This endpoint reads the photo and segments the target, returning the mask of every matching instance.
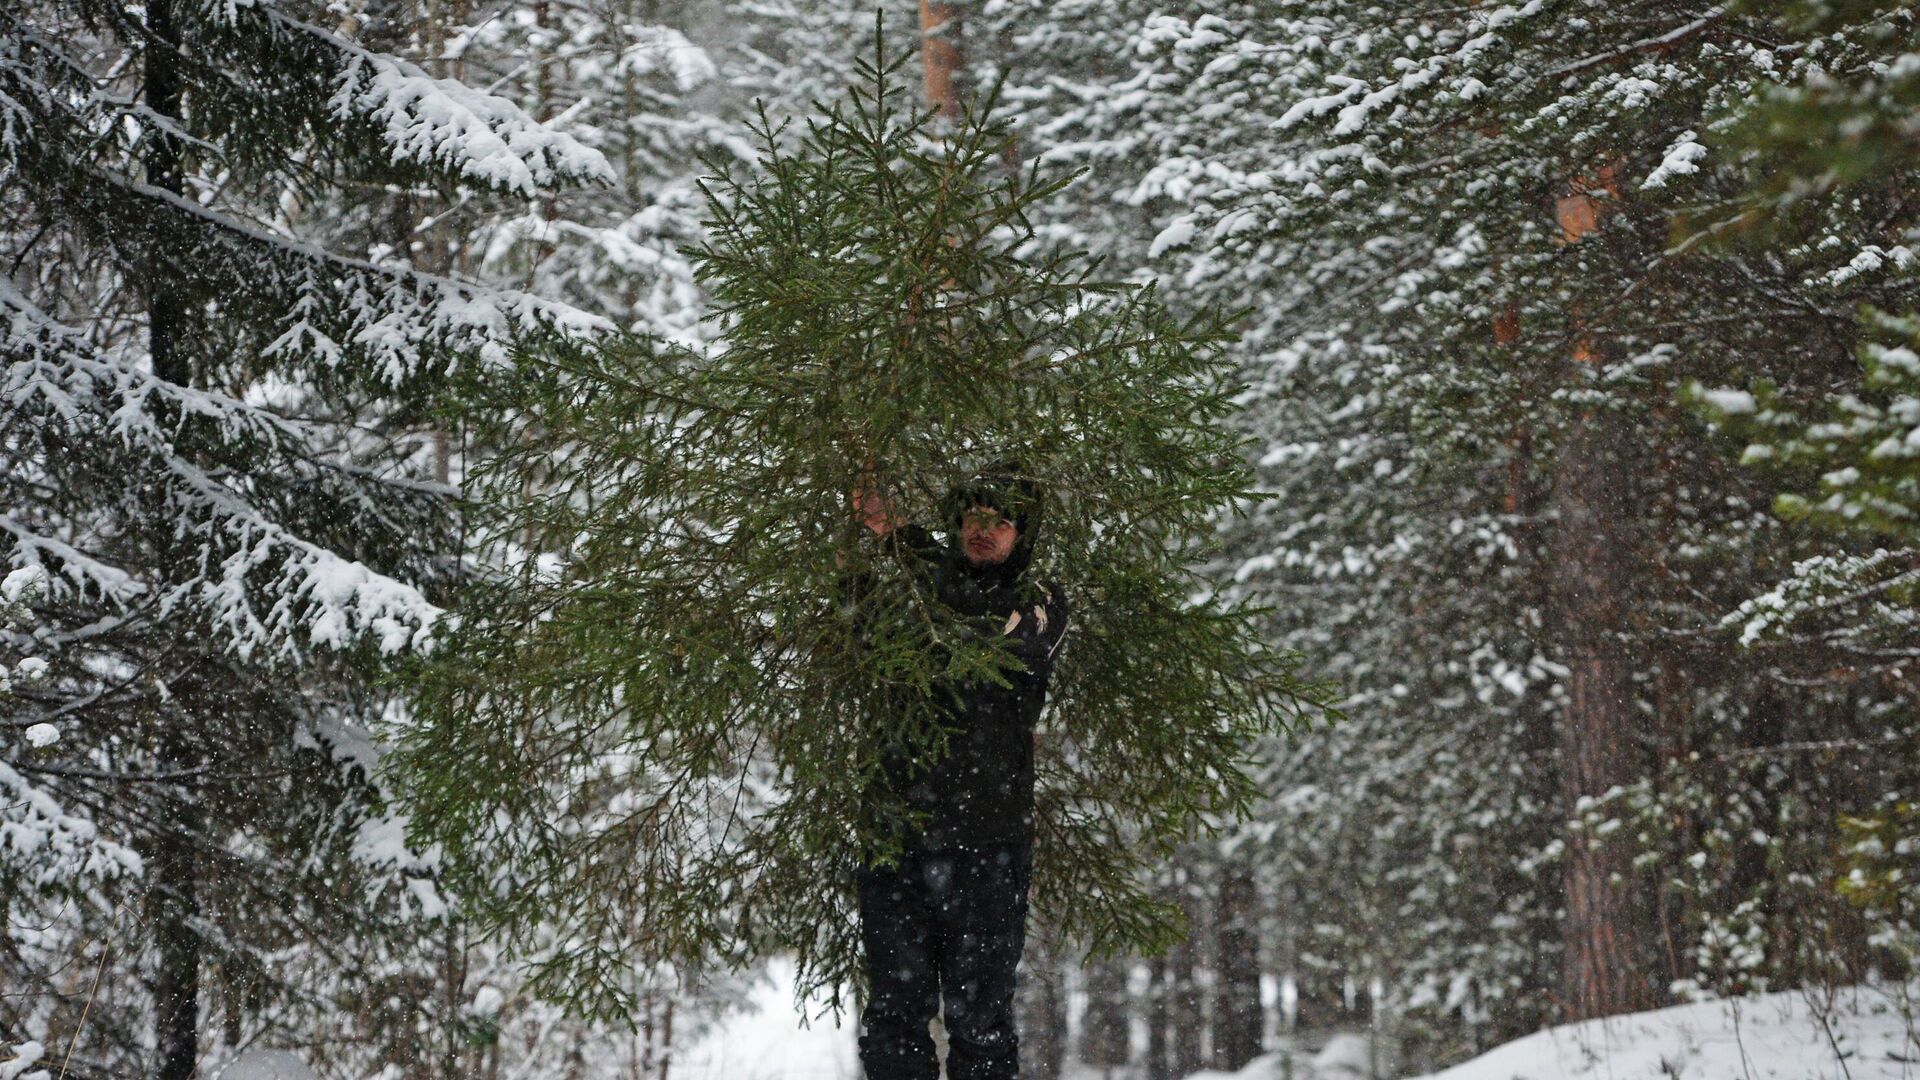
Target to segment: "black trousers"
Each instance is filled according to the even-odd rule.
[[[939,1069],[928,1027],[944,995],[948,1080],[1013,1080],[1019,1074],[1013,1008],[1016,968],[1023,949],[1032,845],[1022,842],[904,853],[896,867],[862,869],[857,886],[871,998],[861,1017],[860,1056],[868,1080],[937,1080]]]

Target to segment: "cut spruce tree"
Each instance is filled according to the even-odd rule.
[[[783,950],[798,955],[801,989],[847,986],[859,966],[850,870],[895,851],[902,809],[881,796],[879,746],[888,739],[937,754],[947,733],[933,702],[942,680],[1003,677],[1014,661],[997,626],[950,611],[917,591],[905,547],[873,540],[849,510],[849,491],[870,475],[908,520],[941,530],[948,491],[984,463],[1012,458],[1041,494],[1034,579],[1061,581],[1075,606],[1038,742],[1037,906],[1069,934],[1097,944],[1164,945],[1177,930],[1178,914],[1149,895],[1141,876],[1181,839],[1247,805],[1249,740],[1325,714],[1331,691],[1301,679],[1295,658],[1261,642],[1257,610],[1226,603],[1196,570],[1220,519],[1254,498],[1241,439],[1221,424],[1237,390],[1222,356],[1227,320],[1217,314],[1175,319],[1149,288],[1102,281],[1083,259],[1022,257],[1033,236],[1026,211],[1073,179],[1007,175],[999,158],[1010,135],[987,102],[951,124],[924,110],[877,43],[845,93],[797,130],[760,118],[758,172],[742,176],[714,162],[708,241],[690,254],[716,311],[715,347],[702,353],[640,335],[522,350],[517,380],[476,382],[464,426],[497,453],[473,474],[469,508],[483,559],[451,625],[416,675],[418,714],[397,758],[420,840],[443,846],[476,913],[505,939],[547,922],[569,945],[531,957],[537,987],[592,1013],[621,1008],[619,973],[641,959],[699,966]]]

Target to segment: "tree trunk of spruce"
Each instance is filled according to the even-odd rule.
[[[459,1019],[465,1002],[466,952],[460,925],[455,919],[445,922],[441,944],[441,961],[438,981],[442,995],[440,1028],[443,1037],[439,1074],[445,1080],[460,1080],[467,1075],[464,1059],[465,1041]]]
[[[201,828],[201,812],[193,782],[187,779],[168,787],[177,792],[164,822],[158,825],[146,858],[149,871],[145,912],[153,937],[157,963],[153,987],[155,1010],[156,1080],[190,1080],[199,1059],[198,1034],[201,940],[194,926],[201,914],[194,854],[194,838]],[[177,736],[167,735],[157,758],[162,775],[190,769],[194,756]],[[177,717],[162,722],[179,723]]]
[[[1217,967],[1218,979],[1213,1002],[1213,1048],[1214,1068],[1237,1072],[1261,1052],[1263,1028],[1255,887],[1251,867],[1236,859],[1223,866],[1216,924]]]
[[[1346,1021],[1345,976],[1340,970],[1302,965],[1295,971],[1296,999],[1295,1025],[1301,1032],[1322,1035],[1339,1029]]]
[[[950,120],[958,120],[960,116],[959,89],[962,59],[961,48],[961,23],[956,5],[935,0],[920,0],[920,19],[922,34],[922,53],[925,88],[929,104],[937,108],[940,115]]]
[[[1622,644],[1633,549],[1620,526],[1630,518],[1632,481],[1629,434],[1616,416],[1592,415],[1577,419],[1560,455],[1553,489],[1559,517],[1551,549],[1557,629],[1567,675],[1567,701],[1561,725],[1563,795],[1570,819],[1581,801],[1637,779],[1635,698],[1630,663]],[[1644,974],[1633,868],[1626,846],[1576,827],[1569,834],[1564,875],[1565,900],[1563,1002],[1570,1020],[1648,1009],[1654,1001]]]
[[[154,977],[155,1080],[188,1080],[197,1068],[201,941],[194,926],[201,913],[193,846],[201,815],[195,782],[190,778],[164,784],[163,806],[171,803],[152,834],[145,910],[158,962]],[[146,106],[162,117],[182,116],[183,86],[170,51],[180,42],[170,0],[149,0],[146,20],[153,40],[142,59],[142,93]],[[189,357],[177,346],[185,312],[168,276],[161,274],[144,283],[151,363],[157,376],[185,387],[197,382]],[[188,772],[195,766],[197,754],[181,730],[187,720],[165,705],[155,720],[162,730],[156,756],[157,771],[163,775]],[[179,195],[184,189],[177,144],[169,134],[156,132],[145,163],[146,180],[151,186]],[[176,694],[181,709],[194,709],[198,695],[189,692]]]

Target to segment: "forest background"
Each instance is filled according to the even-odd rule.
[[[1273,604],[1272,641],[1343,687],[1346,721],[1260,747],[1262,797],[1251,820],[1183,850],[1154,883],[1189,913],[1189,938],[1165,957],[1088,961],[1046,926],[1035,927],[1022,1000],[1030,1072],[1126,1064],[1155,1079],[1245,1063],[1272,1037],[1370,1029],[1389,1069],[1420,1072],[1552,1023],[1713,995],[1906,979],[1916,956],[1915,485],[1915,148],[1920,145],[1920,70],[1913,5],[1865,0],[1772,4],[1272,0],[1226,5],[992,1],[888,10],[893,48],[919,50],[929,104],[944,110],[999,79],[1020,162],[1087,172],[1047,206],[1035,251],[1088,251],[1179,305],[1250,308],[1236,350],[1266,504],[1222,535],[1221,587]],[[698,153],[748,161],[753,101],[790,116],[837,92],[872,26],[872,6],[782,3],[91,3],[33,0],[0,11],[1,525],[9,551],[0,722],[0,1029],[13,1073],[187,1078],[254,1046],[296,1049],[327,1076],[668,1075],[674,1050],[742,998],[742,983],[634,970],[637,1030],[586,1023],[523,992],[523,972],[451,910],[375,779],[382,723],[404,723],[406,705],[375,675],[414,641],[459,568],[454,494],[472,448],[433,420],[453,367],[493,361],[516,328],[590,335],[618,326],[699,344],[703,298],[679,249],[699,238]]]

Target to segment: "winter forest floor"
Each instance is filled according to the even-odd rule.
[[[1686,1005],[1551,1028],[1508,1044],[1430,1078],[1434,1080],[1630,1080],[1643,1077],[1689,1080],[1886,1080],[1920,1077],[1920,1047],[1912,1038],[1915,988],[1909,987],[1905,997],[1874,989],[1841,990],[1828,1002],[1811,992],[1786,992]]]
[[[1699,1003],[1551,1028],[1507,1044],[1423,1080],[1920,1080],[1920,1046],[1911,1035],[1920,984],[1901,994],[1875,989],[1842,990],[1827,1002],[1810,993],[1786,992]],[[752,1008],[730,1017],[670,1067],[672,1080],[859,1080],[853,1023],[837,1027],[829,1017],[802,1028],[792,1007],[790,970],[777,966],[752,995]],[[1299,1054],[1289,1067],[1286,1052],[1269,1053],[1237,1073],[1202,1072],[1188,1080],[1365,1080],[1364,1056],[1351,1053],[1364,1039],[1339,1040],[1319,1055]],[[1063,1080],[1139,1080],[1131,1070],[1104,1071],[1069,1063]]]

